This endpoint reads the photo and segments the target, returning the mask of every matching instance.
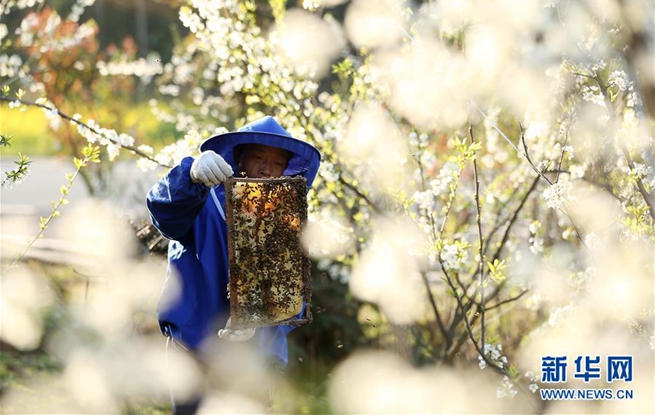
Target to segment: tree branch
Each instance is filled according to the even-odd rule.
[[[477,159],[473,157],[474,181],[475,195],[476,217],[479,245],[479,264],[478,268],[479,276],[479,281],[480,303],[479,307],[481,311],[480,322],[480,333],[481,343],[485,345],[485,298],[484,275],[484,243],[482,234],[481,219],[481,211],[479,195],[479,184],[480,186],[477,163]],[[472,144],[475,144],[475,140],[472,123],[469,123],[469,136]]]
[[[529,290],[525,288],[520,294],[516,296],[499,302],[491,306],[486,309],[487,311],[492,310],[501,306],[515,301],[519,299],[525,295]]]
[[[504,247],[508,241],[513,226],[517,220],[520,212],[523,208],[529,197],[536,188],[540,177],[535,177],[531,185],[510,218],[502,238],[496,250],[492,259],[492,262],[497,259],[500,259],[500,256]]]
[[[164,164],[158,161],[137,148],[132,146],[122,144],[108,137],[106,137],[98,131],[85,123],[71,117],[56,108],[35,102],[16,98],[12,98],[5,95],[0,95],[0,101],[11,102],[19,102],[24,105],[38,107],[55,113],[60,117],[78,125],[82,126],[97,135],[106,138],[113,143],[141,157],[154,162],[163,167],[169,168],[173,167],[166,164]]]
[[[443,321],[430,286],[425,272],[422,272],[421,274],[424,285],[426,289],[428,298],[435,317],[438,330],[442,335],[447,346],[452,342],[452,338],[448,334]],[[436,227],[434,217],[432,210],[428,210],[427,214],[430,222],[430,229],[432,234],[433,244],[437,241]],[[426,187],[424,169],[423,165],[419,157],[415,157],[412,152],[413,157],[417,163],[419,168],[421,183],[421,188],[425,191]],[[421,148],[419,143],[419,151],[425,150]]]
[[[597,84],[602,94],[607,112],[614,125],[616,125],[616,115],[615,110],[608,93],[608,87],[604,83],[598,74],[594,74],[594,76],[589,76],[589,78],[594,80]],[[655,221],[655,203],[652,196],[646,191],[643,181],[640,177],[636,177],[636,182],[638,190],[647,206],[652,220]],[[635,169],[635,165],[633,160],[627,147],[624,143],[620,143],[619,146],[621,151],[627,162],[629,167],[633,172]]]

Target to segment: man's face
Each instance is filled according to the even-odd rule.
[[[289,157],[289,153],[285,150],[279,148],[256,144],[244,145],[240,158],[238,166],[238,173],[245,172],[247,178],[276,178],[281,176],[287,166]]]

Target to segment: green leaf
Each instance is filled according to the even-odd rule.
[[[86,164],[84,161],[77,158],[74,158],[74,164],[76,169],[79,170],[87,165]]]
[[[508,369],[508,372],[509,376],[512,380],[516,380],[520,375],[517,369],[514,365],[510,365]]]
[[[495,266],[490,262],[487,262],[487,265],[491,272],[494,273],[496,270]]]
[[[91,156],[93,150],[93,146],[89,142],[82,150],[82,155],[86,158],[90,157],[90,154]]]
[[[10,147],[11,145],[10,139],[13,137],[5,134],[4,134],[0,134],[0,146],[5,147]]]

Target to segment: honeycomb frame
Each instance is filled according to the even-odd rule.
[[[234,178],[226,180],[226,215],[228,234],[228,251],[229,273],[228,295],[230,302],[230,313],[233,329],[282,325],[302,325],[312,322],[311,309],[310,262],[302,246],[300,237],[307,220],[307,180],[302,177],[285,177],[268,179]]]

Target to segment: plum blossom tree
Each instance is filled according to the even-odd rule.
[[[179,18],[192,34],[175,46],[171,60],[157,65],[142,61],[97,63],[101,77],[134,77],[157,86],[149,105],[158,122],[172,125],[182,138],[157,151],[148,143],[137,144],[132,137],[57,110],[67,95],[47,94],[35,71],[38,66],[20,54],[0,55],[0,74],[10,88],[0,99],[15,107],[39,104],[53,120],[76,122],[81,139],[107,149],[110,163],[122,147],[139,156],[138,165],[145,170],[173,166],[184,156],[196,154],[201,140],[270,113],[296,137],[316,145],[324,158],[310,197],[310,222],[303,242],[319,268],[335,283],[347,283],[354,298],[366,344],[395,354],[356,354],[337,368],[328,392],[332,410],[371,413],[411,407],[421,411],[541,411],[545,404],[538,398],[540,358],[547,355],[630,354],[652,369],[653,325],[653,244],[655,240],[654,151],[655,79],[653,72],[653,17],[651,1],[512,2],[365,0],[304,0],[295,8],[282,1],[187,0],[181,3]],[[481,393],[494,399],[457,400],[458,407],[434,401],[429,388],[454,392],[468,382],[479,383]],[[83,22],[63,38],[44,41],[38,52],[71,48],[92,34],[93,28]],[[13,32],[0,24],[1,42],[25,46],[35,44],[30,13]],[[651,373],[644,368],[633,386],[647,395]],[[391,392],[380,376],[404,392],[392,395],[383,409],[376,398]],[[54,32],[82,14],[74,11],[68,18],[43,23]],[[652,402],[636,400],[619,409],[652,410]],[[29,93],[47,100],[29,102],[17,88],[29,84]],[[427,375],[411,367],[436,365],[444,371]],[[5,11],[36,6],[28,2],[8,2]],[[374,370],[381,363],[388,365],[388,376]],[[77,11],[91,3],[78,0]],[[500,374],[489,382],[487,372]]]

